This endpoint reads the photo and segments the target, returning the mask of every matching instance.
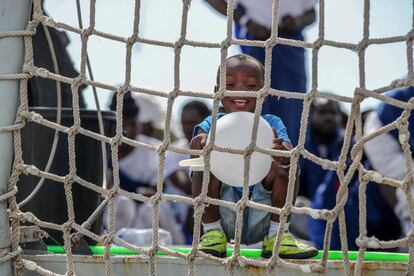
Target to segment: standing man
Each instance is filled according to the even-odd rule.
[[[273,49],[272,56],[271,88],[294,92],[306,92],[306,79],[304,53],[303,48],[277,44]],[[235,36],[240,39],[259,40],[265,40],[269,38],[271,29],[273,0],[262,0],[258,1],[246,0],[239,0],[234,13],[235,27]],[[315,21],[315,12],[314,7],[318,0],[280,0],[278,37],[297,40],[304,40],[302,30]],[[300,118],[303,105],[301,100],[287,99],[275,97],[269,97],[263,104],[262,114],[272,114],[281,118],[285,123],[289,137],[290,137],[293,145],[297,144],[299,133]],[[241,46],[242,52],[258,59],[264,64],[265,58],[265,51],[263,47],[259,47]],[[227,4],[226,0],[206,0],[213,8],[222,14],[226,15]]]

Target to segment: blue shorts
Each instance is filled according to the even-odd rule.
[[[268,234],[270,223],[271,213],[264,211],[248,207],[245,207],[243,215],[243,221],[241,241],[242,244],[253,244],[263,240],[264,236]],[[236,213],[230,209],[220,206],[219,209],[223,229],[227,236],[228,240],[234,239],[236,219]],[[259,203],[271,206],[271,201],[272,192],[265,189],[262,183],[254,184],[250,199],[250,200]],[[238,202],[241,198],[241,194],[233,187],[222,183],[220,193],[222,201],[223,200],[231,202]]]

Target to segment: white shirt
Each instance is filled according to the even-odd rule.
[[[253,21],[257,23],[270,29],[272,25],[272,14],[273,0],[236,0],[236,3],[240,4],[245,8],[247,17]],[[289,15],[296,17],[302,15],[307,11],[313,8],[316,4],[318,0],[280,0],[279,11],[279,24],[284,16]]]
[[[154,151],[141,148],[136,148],[125,157],[119,161],[119,166],[121,171],[128,177],[133,180],[145,183],[149,183],[151,185],[156,186],[157,182],[158,168],[158,153]],[[161,144],[161,141],[152,137],[141,135],[136,136],[136,140],[147,144],[157,146]]]
[[[165,159],[164,172],[164,176],[167,177],[178,170],[182,169],[186,169],[179,166],[179,162],[186,159],[189,159],[191,156],[187,154],[181,154],[171,151],[167,151]],[[189,143],[186,138],[182,138],[172,143],[172,145],[178,148],[185,149],[189,149]]]
[[[192,156],[185,154],[180,154],[169,150],[166,154],[164,168],[164,177],[166,178],[167,192],[170,194],[188,196],[184,191],[174,185],[168,178],[170,175],[179,170],[186,170],[187,175],[189,172],[188,168],[184,168],[179,166],[179,162],[184,159],[188,159]],[[187,217],[188,211],[191,206],[185,203],[179,202],[174,202],[173,205],[174,212],[178,213],[179,221],[185,223]],[[183,149],[189,149],[189,142],[184,138],[183,138],[173,143],[174,146]]]

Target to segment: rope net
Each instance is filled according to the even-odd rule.
[[[168,255],[186,260],[188,264],[188,275],[195,275],[195,258],[200,257],[224,266],[235,276],[237,267],[248,265],[264,267],[275,273],[280,266],[307,272],[322,272],[326,269],[330,239],[333,223],[338,219],[340,228],[344,272],[348,275],[352,273],[361,274],[364,252],[368,249],[409,246],[408,272],[414,272],[414,235],[412,231],[406,237],[391,241],[382,241],[367,236],[365,190],[369,181],[401,188],[405,191],[413,217],[414,203],[410,190],[414,177],[412,163],[407,119],[414,106],[414,97],[407,103],[387,97],[383,93],[395,88],[412,86],[414,80],[413,63],[414,26],[407,35],[382,38],[369,38],[370,0],[364,0],[363,39],[357,44],[334,41],[325,39],[325,0],[319,0],[319,35],[315,42],[310,43],[278,37],[278,27],[279,0],[274,1],[271,37],[265,41],[253,41],[232,39],[234,0],[228,0],[226,37],[221,43],[187,40],[187,21],[191,0],[183,0],[180,38],[174,42],[151,40],[140,37],[140,0],[135,1],[133,33],[128,38],[99,31],[95,27],[95,0],[90,0],[89,28],[82,28],[55,21],[43,13],[41,0],[33,0],[32,19],[25,30],[0,33],[0,38],[11,37],[23,37],[25,46],[24,61],[20,74],[0,74],[0,80],[18,80],[20,84],[20,103],[14,125],[0,128],[0,133],[12,133],[14,140],[14,154],[13,169],[9,180],[7,193],[0,196],[0,202],[7,201],[11,225],[11,250],[0,256],[0,264],[11,260],[17,275],[22,275],[24,268],[45,275],[57,275],[24,258],[19,247],[19,226],[23,223],[31,223],[45,229],[59,230],[63,233],[67,265],[67,275],[75,275],[75,268],[71,242],[71,233],[76,232],[105,245],[104,263],[107,275],[111,275],[111,258],[109,251],[111,244],[115,242],[148,257],[149,273],[155,276],[157,259],[156,252],[161,249]],[[216,121],[220,100],[226,96],[235,96],[253,96],[257,98],[251,144],[245,151],[243,195],[239,202],[233,203],[207,197],[210,167],[210,153],[214,150],[235,152],[235,149],[219,148],[214,145]],[[316,96],[352,104],[345,132],[343,147],[338,162],[317,157],[306,150],[304,146],[308,123],[310,105]],[[303,105],[298,146],[287,152],[259,149],[256,145],[257,126],[264,99],[267,95],[303,100]],[[32,38],[39,23],[48,28],[55,28],[79,34],[82,42],[80,72],[76,78],[69,78],[36,66],[33,61]],[[164,138],[161,145],[153,146],[123,137],[122,121],[123,98],[127,91],[167,98]],[[171,115],[175,99],[179,96],[188,96],[213,99],[211,142],[202,150],[191,150],[178,148],[171,145]],[[287,199],[283,209],[251,202],[248,197],[248,176],[251,153],[258,150],[269,155],[290,157],[289,185]],[[63,176],[56,175],[24,163],[22,157],[21,131],[29,121],[68,135],[69,173]],[[327,221],[323,254],[320,261],[300,264],[280,259],[278,255],[281,239],[288,217],[291,213],[304,214]],[[21,212],[16,200],[17,182],[22,174],[53,180],[64,186],[69,219],[61,225],[41,220],[29,212]],[[325,169],[337,171],[340,183],[336,199],[336,205],[331,211],[293,207],[294,185],[300,156],[315,162]],[[134,43],[142,43],[174,49],[174,89],[167,93],[131,86],[131,54]],[[355,88],[353,97],[340,96],[318,90],[318,54],[323,45],[355,51],[359,59],[359,86]],[[311,89],[305,94],[272,89],[270,85],[271,78],[272,48],[277,44],[312,49]],[[148,197],[120,189],[118,153],[118,148],[121,143],[157,152],[159,159],[157,192],[152,196]],[[44,78],[71,85],[74,125],[66,127],[46,119],[34,112],[29,112],[27,89],[28,80],[33,77]],[[219,91],[215,94],[180,90],[180,60],[182,49],[188,46],[220,49],[221,54]],[[229,92],[225,90],[226,59],[230,45],[245,45],[265,48],[265,77],[264,86],[259,92]],[[255,208],[280,215],[280,224],[273,255],[270,259],[253,259],[240,256],[240,246],[243,211],[245,207]],[[201,217],[207,203],[229,208],[237,213],[234,254],[226,258],[217,258],[197,250],[201,232]],[[366,89],[365,76],[365,52],[370,45],[391,43],[406,42],[407,50],[406,54],[408,75],[406,79],[396,80],[386,86],[372,90]],[[114,198],[118,194],[137,201],[152,204],[153,242],[149,249],[127,243],[115,236]],[[364,144],[376,137],[393,129],[399,130],[408,173],[402,181],[383,177],[376,172],[366,170],[361,163],[362,152]],[[183,202],[194,207],[194,232],[192,248],[187,255],[159,245],[158,239],[159,223],[159,208],[161,200]],[[81,128],[79,101],[79,86],[84,85],[115,91],[117,96],[116,119],[116,133],[114,137],[109,137]],[[167,150],[183,154],[202,155],[204,159],[204,174],[201,194],[194,198],[163,193],[165,155]],[[97,36],[125,44],[125,81],[119,86],[95,81],[87,77],[87,53],[88,39],[92,36]],[[111,150],[114,184],[111,189],[106,189],[80,178],[77,174],[77,165],[75,161],[75,137],[80,134],[109,145]],[[98,208],[108,205],[109,221],[109,234],[97,235],[75,222],[74,207],[72,199],[72,187],[75,182],[104,196],[104,200]],[[348,256],[344,208],[348,195],[348,185],[356,172],[361,183],[360,198],[360,234],[357,240],[360,254],[355,266],[351,266]],[[397,120],[367,136],[362,135],[360,103],[369,96],[405,110]],[[349,151],[353,162],[346,163]]]

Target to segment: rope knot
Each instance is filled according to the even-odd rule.
[[[79,128],[81,127],[74,125],[70,127],[67,131],[68,136],[71,137],[77,135],[79,132]]]
[[[254,142],[253,141],[249,144],[250,145],[246,147],[244,151],[243,156],[245,160],[245,162],[247,158],[252,155],[255,149],[255,145],[256,146]]]
[[[160,192],[157,191],[151,198],[150,196],[149,203],[152,205],[159,204],[162,200],[161,198],[162,196],[161,190]]]
[[[133,45],[136,41],[138,37],[136,34],[133,34],[132,36],[126,39],[126,43],[128,44],[132,44]]]
[[[183,37],[181,37],[175,42],[174,47],[176,51],[178,50],[182,50],[180,49],[184,46],[186,39]]]
[[[226,49],[230,47],[232,42],[232,38],[231,37],[227,37],[226,39],[221,42],[221,47],[222,51],[224,49]]]
[[[46,78],[48,78],[49,74],[49,71],[47,69],[43,68],[36,68],[34,72],[32,74],[37,77]]]
[[[123,96],[123,94],[127,93],[130,89],[130,85],[128,84],[124,84],[120,86],[117,89],[116,93],[119,95]]]
[[[269,48],[275,46],[276,42],[276,38],[275,37],[271,37],[265,41],[264,40],[264,44],[265,48]]]
[[[186,257],[187,262],[191,262],[195,259],[197,255],[196,250],[198,249],[194,248],[191,250],[190,251]]]
[[[246,204],[247,199],[248,200],[247,196],[246,198],[241,198],[236,204],[235,209],[236,213],[241,212],[243,212],[245,208]]]
[[[411,29],[407,34],[407,41],[413,41],[414,39],[414,29]]]
[[[203,156],[205,156],[211,153],[214,149],[214,144],[212,143],[207,143],[207,144],[203,149]]]
[[[168,96],[168,100],[172,100],[171,101],[178,97],[179,95],[179,90],[180,89],[176,88],[171,92],[170,92]]]
[[[94,29],[93,30],[93,26],[89,26],[88,28],[82,30],[81,36],[82,40],[85,39],[87,39],[92,33]]]
[[[44,16],[42,16],[42,20],[43,24],[49,27],[56,28],[56,23],[52,17]]]
[[[366,89],[365,89],[358,87],[357,87],[354,92],[354,94],[355,102],[359,104],[363,100],[367,97],[368,97],[368,93],[367,93]]]
[[[122,142],[121,140],[123,136],[122,133],[117,133],[114,137],[110,139],[110,144],[112,147],[115,146],[119,146],[123,143]]]
[[[83,84],[83,80],[81,76],[77,76],[79,77],[74,78],[71,86],[72,91],[77,91],[82,84]]]
[[[321,38],[317,38],[319,39],[315,40],[312,46],[313,49],[318,50],[323,46],[323,39]]]
[[[200,196],[196,196],[198,197],[194,198],[193,203],[194,205],[194,209],[200,208],[200,206],[204,204],[203,200]]]
[[[224,88],[224,91],[222,91],[219,89],[220,90],[216,93],[214,93],[213,98],[216,102],[217,99],[217,101],[221,101],[224,97],[225,92],[226,92]]]
[[[45,19],[43,18],[47,16],[44,16],[41,9],[34,9],[32,16],[32,23],[33,21],[36,25],[37,26],[38,24],[43,22],[47,20],[43,20]]]
[[[72,224],[73,222],[69,219],[68,221],[62,224],[62,229],[63,231],[67,231],[69,232],[72,228]]]
[[[76,182],[76,172],[69,172],[69,174],[67,174],[64,178],[64,184],[65,186],[70,185],[72,185],[70,184]]]
[[[232,255],[234,256],[232,256],[226,260],[224,264],[225,264],[227,271],[232,271],[237,266],[239,253],[235,254]]]
[[[110,200],[114,198],[115,198],[115,197],[118,193],[119,187],[115,187],[115,185],[110,191],[109,189],[108,194],[107,196],[109,199]]]
[[[170,142],[169,141],[165,141],[163,144],[159,145],[157,149],[157,153],[159,154],[163,153],[167,151],[170,144]]]
[[[360,53],[361,51],[365,51],[369,45],[368,40],[369,39],[363,39],[363,40],[359,42],[356,48],[357,52]]]

